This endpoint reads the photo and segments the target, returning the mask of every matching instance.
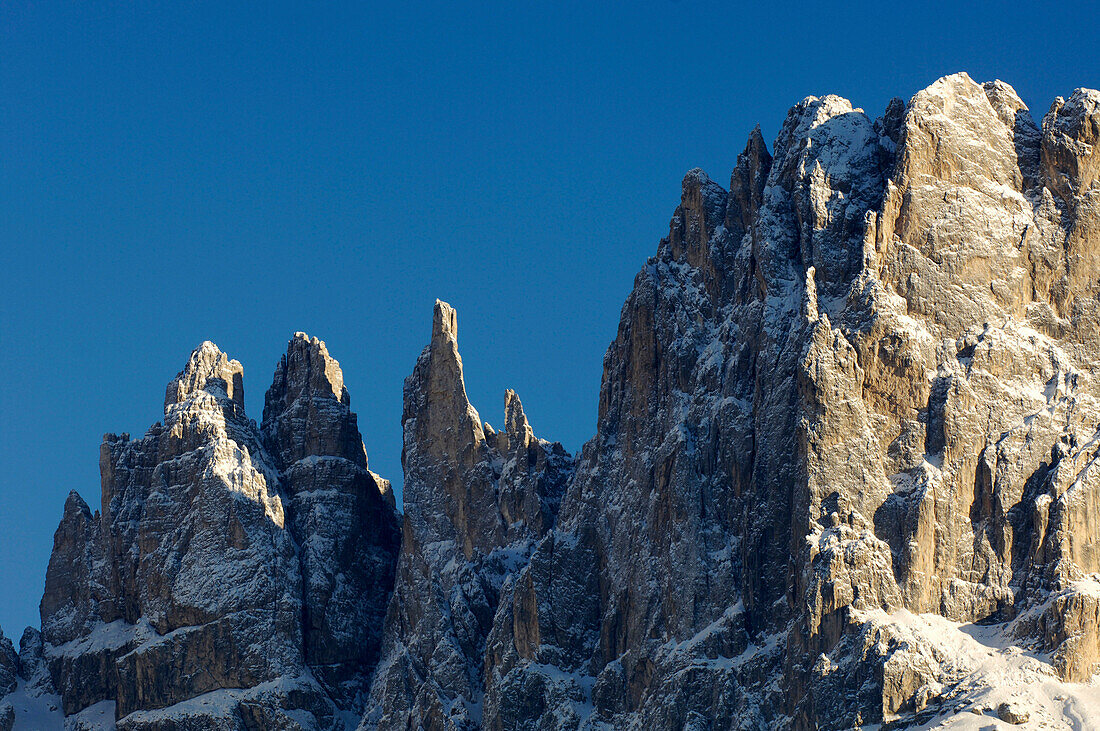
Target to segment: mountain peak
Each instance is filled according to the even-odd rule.
[[[438,298],[435,302],[433,314],[433,328],[432,341],[447,339],[457,341],[457,312],[452,306]]]
[[[525,448],[534,438],[533,431],[528,422],[518,395],[513,390],[507,389],[505,395],[505,429],[512,443]]]
[[[503,429],[483,424],[466,393],[455,308],[436,299],[430,336],[404,383],[401,421],[404,512],[399,516],[389,482],[371,471],[341,366],[318,338],[295,332],[276,366],[260,426],[243,418],[242,367],[207,341],[166,390],[166,419],[137,440],[108,434],[101,447],[102,506],[94,515],[75,491],[65,501],[41,600],[43,634],[27,633],[19,658],[0,635],[0,691],[28,698],[27,667],[70,726],[89,727],[111,709],[124,729],[257,726],[319,731],[361,720],[360,728],[741,728],[827,729],[951,725],[964,716],[1055,727],[1099,713],[1095,678],[1100,666],[1100,378],[1100,152],[1100,93],[1082,88],[1056,101],[1038,127],[1012,86],[946,75],[874,120],[840,96],[808,97],[791,108],[770,152],[758,126],[748,136],[725,191],[698,168],[687,172],[668,233],[638,273],[603,361],[595,435],[576,456],[534,433],[515,390],[505,391]]]
[[[344,378],[339,362],[330,355],[325,342],[315,337],[311,338],[304,332],[296,332],[288,342],[287,349],[277,365],[272,385],[265,399],[265,420],[269,409],[287,406],[299,397],[334,398],[350,406],[350,398],[344,384]]]
[[[227,399],[238,405],[243,412],[244,402],[243,368],[238,361],[229,359],[212,341],[205,341],[193,351],[186,365],[166,387],[165,406],[166,412],[170,406],[181,403],[204,391],[219,399]]]

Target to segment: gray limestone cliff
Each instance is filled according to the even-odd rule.
[[[243,369],[208,341],[193,352],[187,365],[167,387],[163,422],[155,424],[141,440],[108,433],[101,448],[102,506],[94,513],[75,491],[70,493],[55,538],[41,605],[42,625],[39,654],[48,673],[37,695],[55,696],[70,728],[97,728],[106,723],[121,729],[342,728],[345,714],[359,715],[377,654],[384,609],[391,590],[398,537],[397,517],[380,490],[380,480],[367,470],[366,457],[339,368],[320,341],[297,334],[290,344],[268,393],[263,430],[244,415]]]
[[[0,636],[0,728],[37,713],[78,728],[171,729],[736,729],[963,728],[1002,724],[1095,729],[1100,708],[1100,92],[1080,88],[1036,121],[1011,87],[955,74],[872,117],[838,96],[808,97],[790,110],[770,150],[758,128],[751,133],[725,189],[698,169],[687,173],[668,235],[637,275],[604,362],[595,435],[576,456],[535,434],[514,391],[506,392],[500,431],[485,423],[467,398],[454,309],[437,301],[430,340],[403,386],[403,516],[396,513],[390,484],[370,471],[341,370],[322,342],[296,333],[276,370],[260,426],[244,417],[242,367],[206,342],[167,389],[164,421],[138,440],[108,434],[102,449],[103,502],[96,513],[74,492],[65,505],[46,579],[41,632],[26,632],[18,651]]]
[[[505,393],[505,427],[498,433],[482,420],[466,398],[462,361],[457,348],[457,315],[449,305],[436,301],[431,339],[404,385],[404,527],[394,595],[386,621],[382,661],[373,684],[372,707],[362,726],[372,728],[474,729],[480,727],[486,642],[502,595],[510,593],[506,583],[527,560],[536,542],[553,527],[562,496],[574,472],[573,458],[559,445],[535,437],[516,394]]]
[[[1094,147],[1100,128],[1099,93],[1080,89],[1036,124],[1011,87],[999,82],[981,85],[962,74],[944,78],[874,120],[839,97],[808,98],[791,110],[771,151],[754,130],[725,190],[698,170],[689,173],[668,236],[638,276],[606,356],[596,436],[582,450],[554,523],[491,598],[479,595],[471,632],[455,641],[439,627],[460,615],[453,601],[476,581],[436,579],[475,554],[469,531],[500,546],[499,506],[476,421],[463,396],[448,339],[437,336],[406,386],[406,475],[410,504],[396,592],[384,642],[393,660],[372,687],[378,709],[364,727],[485,728],[847,728],[868,724],[952,723],[960,710],[1061,721],[1097,712],[1097,690],[1063,691],[1100,669],[1096,447],[1100,417],[1095,380],[1100,198]],[[420,427],[441,389],[453,395],[444,430]],[[488,632],[481,612],[496,607]]]
[[[303,587],[303,649],[306,665],[341,707],[362,709],[369,679],[377,661],[384,617],[392,589],[400,532],[387,483],[368,469],[367,457],[339,364],[329,356],[325,343],[297,332],[277,367],[273,383],[266,395],[262,427],[266,447],[277,465],[287,503],[288,527],[297,544]]]

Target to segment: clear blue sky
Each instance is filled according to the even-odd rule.
[[[537,433],[576,450],[594,431],[602,358],[634,276],[666,230],[684,172],[699,165],[724,185],[750,130],[759,121],[770,143],[790,106],[809,94],[839,93],[877,117],[892,95],[907,97],[943,74],[965,69],[978,80],[1006,79],[1041,118],[1054,96],[1100,83],[1095,4],[987,5],[857,2],[814,7],[790,3],[662,2],[469,3],[363,2],[319,6],[222,3],[60,3],[13,0],[0,4],[0,542],[0,627],[15,638],[36,615],[52,538],[70,488],[99,506],[98,446],[104,431],[142,433],[161,417],[164,388],[199,342],[209,338],[245,365],[246,407],[258,421],[275,362],[296,329],[321,337],[342,364],[373,468],[400,483],[401,385],[430,334],[432,301],[439,296],[457,307],[469,395],[485,420],[500,424],[505,387],[518,390]]]

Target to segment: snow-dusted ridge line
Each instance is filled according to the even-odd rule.
[[[0,641],[0,690],[31,712],[66,714],[72,728],[116,721],[121,729],[251,728],[630,729],[772,728],[811,729],[1095,725],[1100,631],[1100,384],[1093,376],[1100,354],[1100,92],[1079,89],[1036,122],[1010,86],[955,74],[872,117],[838,96],[808,97],[791,109],[770,151],[757,129],[750,135],[726,189],[697,169],[686,174],[668,235],[638,274],[605,360],[596,434],[577,456],[534,434],[515,392],[506,392],[500,432],[483,421],[467,397],[454,308],[437,301],[429,341],[404,386],[405,515],[397,514],[387,482],[371,472],[341,370],[321,341],[296,332],[276,370],[259,426],[244,415],[242,366],[205,342],[166,389],[165,418],[138,441],[109,435],[101,450],[104,501],[96,514],[74,493],[65,504],[42,602],[43,636],[26,635],[19,654]]]

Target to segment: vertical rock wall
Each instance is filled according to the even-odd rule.
[[[0,696],[0,730],[39,700],[73,728],[317,728],[407,729],[742,728],[838,729],[882,722],[895,727],[955,718],[963,709],[1050,724],[1100,710],[1100,691],[1083,684],[1100,668],[1100,335],[1100,92],[1083,89],[1055,102],[1039,125],[1009,85],[945,77],[874,120],[839,96],[809,97],[791,109],[771,150],[754,129],[725,189],[696,169],[687,174],[668,235],[637,276],[604,361],[596,434],[577,456],[536,436],[514,391],[505,393],[502,430],[485,424],[466,396],[454,309],[437,301],[430,340],[404,387],[404,517],[397,515],[388,482],[371,472],[339,365],[319,340],[296,333],[267,393],[261,427],[244,417],[242,367],[205,342],[166,389],[165,418],[140,439],[108,434],[100,451],[104,501],[96,513],[72,492],[56,534],[42,602],[42,633],[25,633],[19,653],[0,637]]]

